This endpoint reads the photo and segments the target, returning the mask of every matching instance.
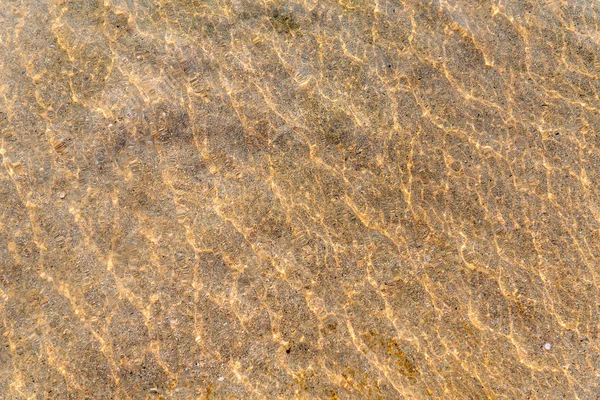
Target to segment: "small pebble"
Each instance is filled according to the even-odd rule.
[[[546,343],[544,346],[545,349],[549,351],[550,349],[551,351],[552,345],[550,343]]]
[[[59,195],[60,198],[63,199],[66,197],[66,193],[64,192],[60,192]]]
[[[218,380],[220,382],[224,381],[225,378],[223,377],[219,377]]]

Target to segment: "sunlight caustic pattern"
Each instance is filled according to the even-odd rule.
[[[600,390],[600,5],[592,0],[379,0],[178,0],[0,1],[0,397],[4,399],[194,399],[198,398],[267,399],[596,399]]]

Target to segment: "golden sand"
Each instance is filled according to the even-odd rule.
[[[0,0],[0,399],[598,399],[600,391],[600,5],[594,0],[320,0],[182,0],[178,1],[128,0]]]

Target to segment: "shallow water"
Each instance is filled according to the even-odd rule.
[[[247,1],[12,1],[0,0],[0,303],[0,399],[275,398],[364,399],[595,399],[600,389],[600,117],[600,9],[594,1],[371,1],[363,0]]]

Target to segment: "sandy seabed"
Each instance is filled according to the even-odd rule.
[[[256,0],[156,1],[148,0],[0,0],[0,399],[600,399],[600,4],[591,0],[288,1]]]

